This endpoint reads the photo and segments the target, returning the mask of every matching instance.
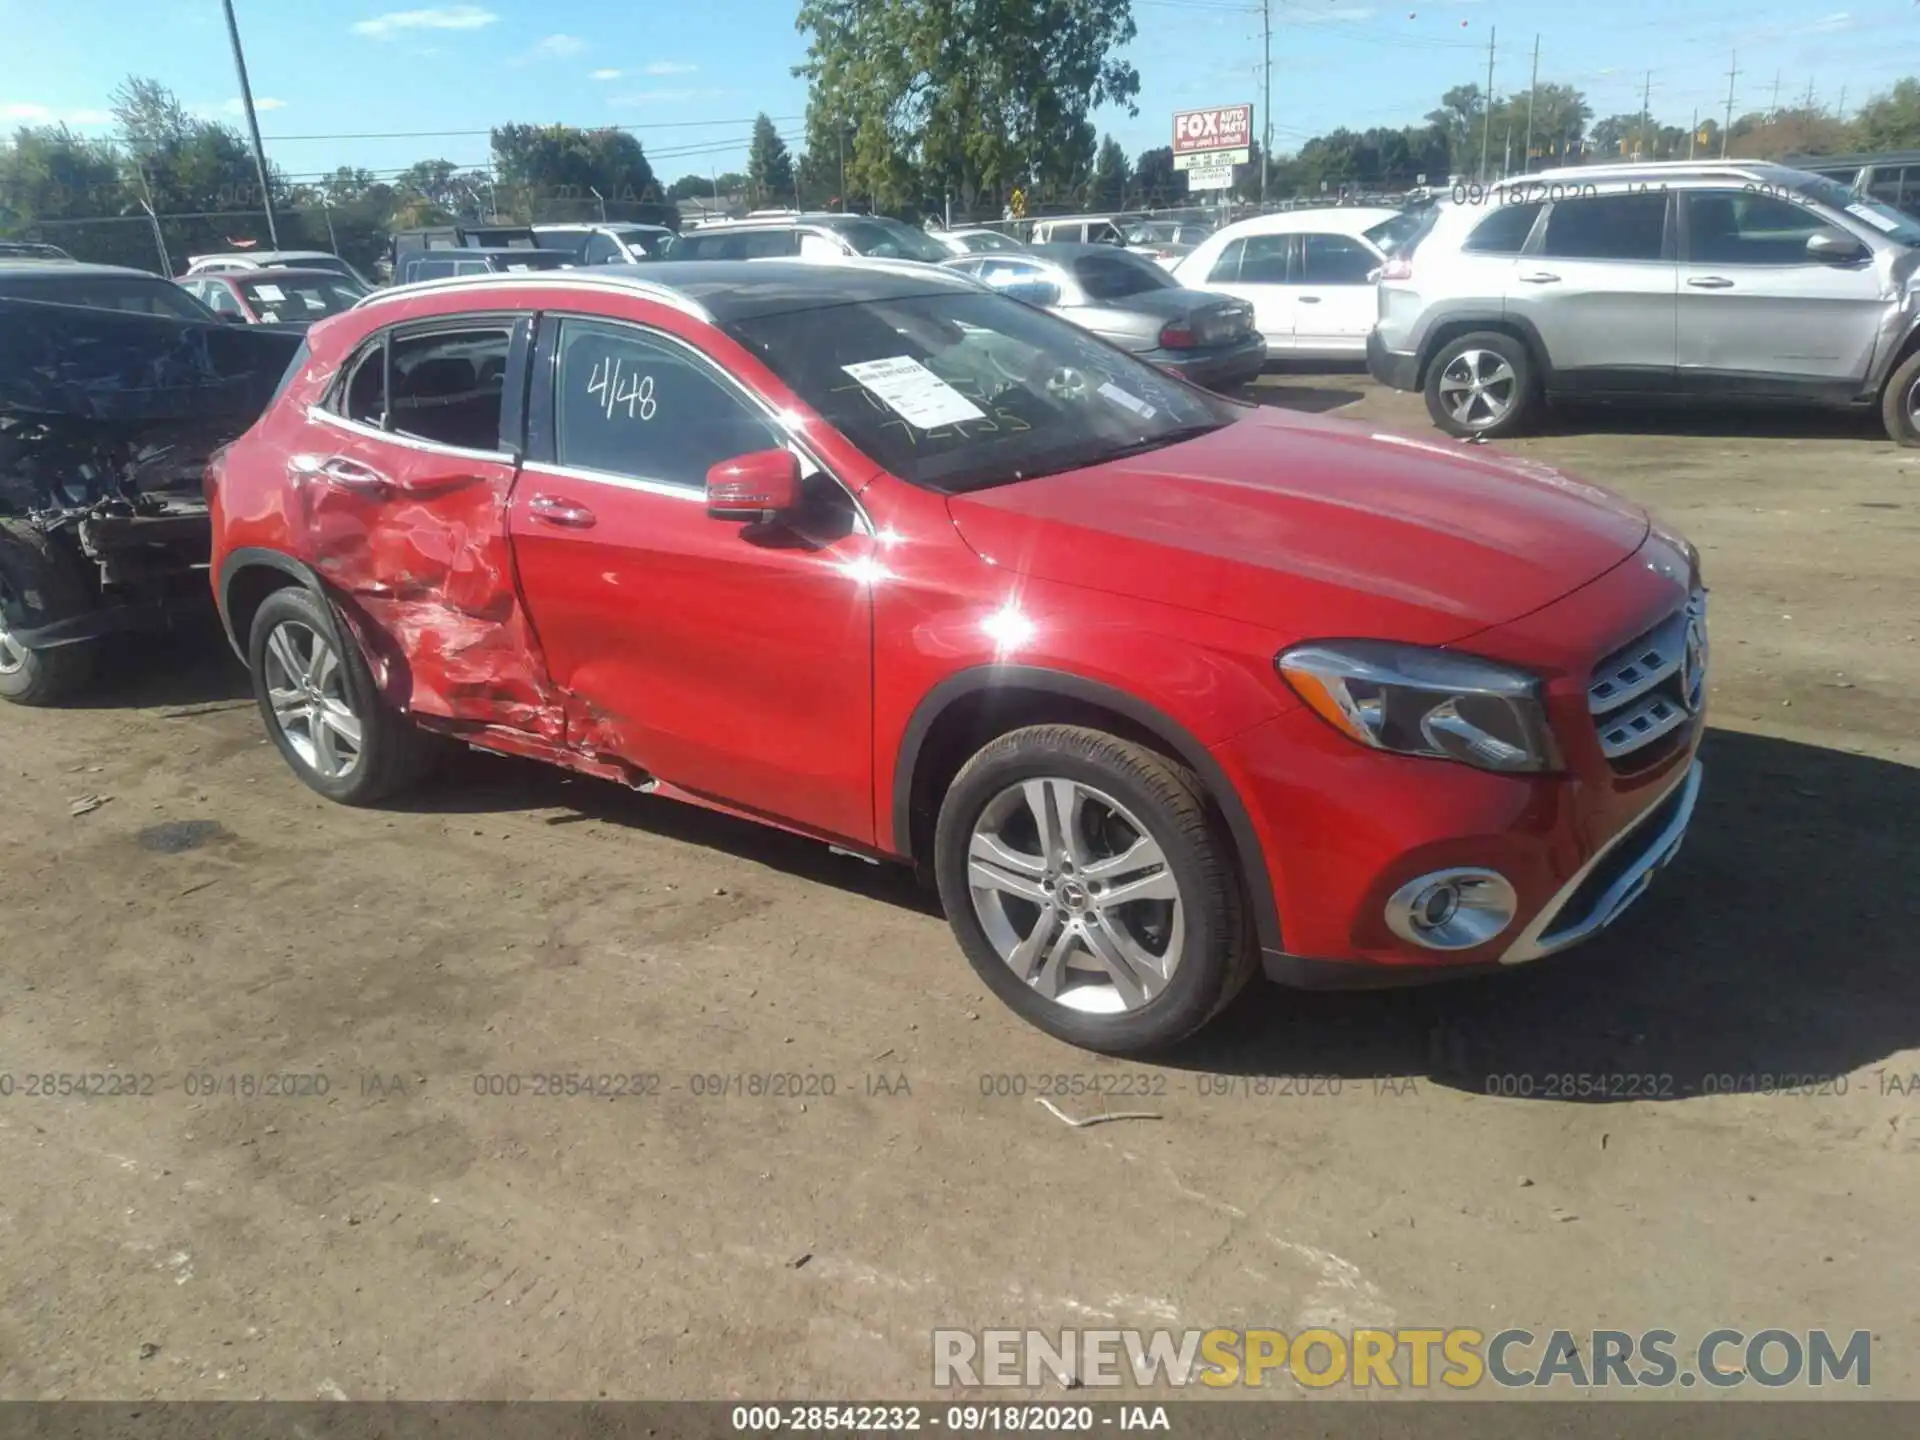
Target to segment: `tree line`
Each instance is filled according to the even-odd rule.
[[[637,137],[622,129],[504,123],[490,132],[491,165],[473,168],[428,158],[389,176],[350,166],[299,178],[271,168],[267,178],[283,248],[331,249],[363,267],[384,251],[393,230],[448,223],[663,219],[688,200],[732,208],[802,207],[997,218],[1017,188],[1031,211],[1176,206],[1191,199],[1169,146],[1130,155],[1091,121],[1103,105],[1135,114],[1139,74],[1117,54],[1135,35],[1127,0],[979,0],[967,7],[917,0],[872,7],[857,0],[805,0],[797,20],[809,43],[801,74],[810,82],[804,145],[794,153],[765,113],[754,121],[745,171],[660,179]],[[235,128],[191,113],[159,81],[132,76],[112,92],[113,134],[97,139],[63,126],[24,126],[0,142],[0,235],[40,237],[89,259],[157,268],[163,247],[176,269],[188,253],[268,243],[253,154]],[[1239,200],[1257,198],[1263,168],[1268,199],[1403,189],[1460,174],[1493,176],[1581,161],[1719,155],[1723,139],[1715,119],[1678,124],[1638,112],[1597,118],[1577,88],[1549,83],[1493,101],[1472,83],[1449,88],[1419,125],[1332,130],[1270,157],[1255,144],[1233,187]],[[1724,148],[1735,159],[1920,148],[1920,79],[1908,78],[1844,116],[1808,105],[1741,114],[1727,131]]]

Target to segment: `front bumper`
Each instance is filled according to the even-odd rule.
[[[1250,382],[1260,374],[1267,360],[1267,344],[1264,337],[1256,332],[1247,339],[1225,347],[1193,352],[1158,350],[1142,357],[1159,368],[1204,388],[1219,391],[1231,390]]]
[[[1378,383],[1401,391],[1414,391],[1420,388],[1418,374],[1418,355],[1396,352],[1387,348],[1378,331],[1369,331],[1366,344],[1366,359],[1368,372]]]

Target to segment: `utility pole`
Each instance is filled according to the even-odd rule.
[[[1643,92],[1643,107],[1640,124],[1639,143],[1635,149],[1649,151],[1644,155],[1636,155],[1636,158],[1653,159],[1648,139],[1648,130],[1650,118],[1650,101],[1651,71],[1646,76]]]
[[[588,186],[589,190],[597,202],[600,222],[604,224],[607,220],[606,203],[604,196],[594,186]]]
[[[268,175],[268,170],[233,6],[233,0],[223,0],[226,21],[239,83],[243,107],[248,126],[271,247],[279,250],[279,240]]]
[[[1530,173],[1531,168],[1535,97],[1537,92],[1537,81],[1540,38],[1536,32],[1529,89],[1523,171]]]
[[[1489,35],[1488,73],[1486,92],[1483,98],[1483,135],[1478,178],[1483,185],[1486,180],[1493,101],[1493,89],[1496,29],[1490,28]]]
[[[1692,124],[1689,134],[1689,145],[1688,160],[1694,159],[1699,126],[1698,121],[1698,106],[1693,109]]]
[[[1846,88],[1843,84],[1839,93],[1839,99],[1835,114],[1836,118],[1844,121],[1846,117],[1845,99],[1846,95]]]
[[[1768,114],[1769,121],[1776,119],[1779,111],[1779,94],[1781,78],[1780,71],[1777,70],[1773,85],[1771,102]]]
[[[1273,127],[1271,117],[1271,0],[1262,0],[1263,19],[1263,138],[1260,159],[1259,202],[1264,209],[1268,198],[1268,173],[1270,169]]]
[[[1737,49],[1731,52],[1729,73],[1729,87],[1725,113],[1725,120],[1721,134],[1720,158],[1727,158],[1734,102],[1734,82],[1739,73],[1737,69]]]
[[[1805,108],[1810,111],[1814,108],[1815,92],[1813,81],[1810,78],[1805,105]]]

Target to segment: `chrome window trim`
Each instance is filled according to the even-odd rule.
[[[529,460],[522,465],[522,472],[527,475],[572,480],[668,498],[705,503],[705,489],[664,480],[642,478],[577,466],[568,466],[550,462]]]
[[[389,442],[417,451],[441,456],[483,460],[509,465],[517,464],[517,457],[510,452],[469,449],[417,438],[400,432],[377,429],[328,411],[319,404],[310,404],[306,412],[307,418],[357,436]]]
[[[1703,766],[1695,759],[1683,774],[1605,845],[1546,903],[1531,924],[1500,956],[1500,965],[1523,964],[1558,952],[1588,939],[1611,924],[1644,892],[1653,874],[1676,856],[1694,811],[1703,778]],[[1585,919],[1563,931],[1548,933],[1559,914],[1603,861],[1643,831],[1648,817],[1655,815],[1676,791],[1684,791],[1678,810],[1646,846],[1639,859],[1612,884]]]

